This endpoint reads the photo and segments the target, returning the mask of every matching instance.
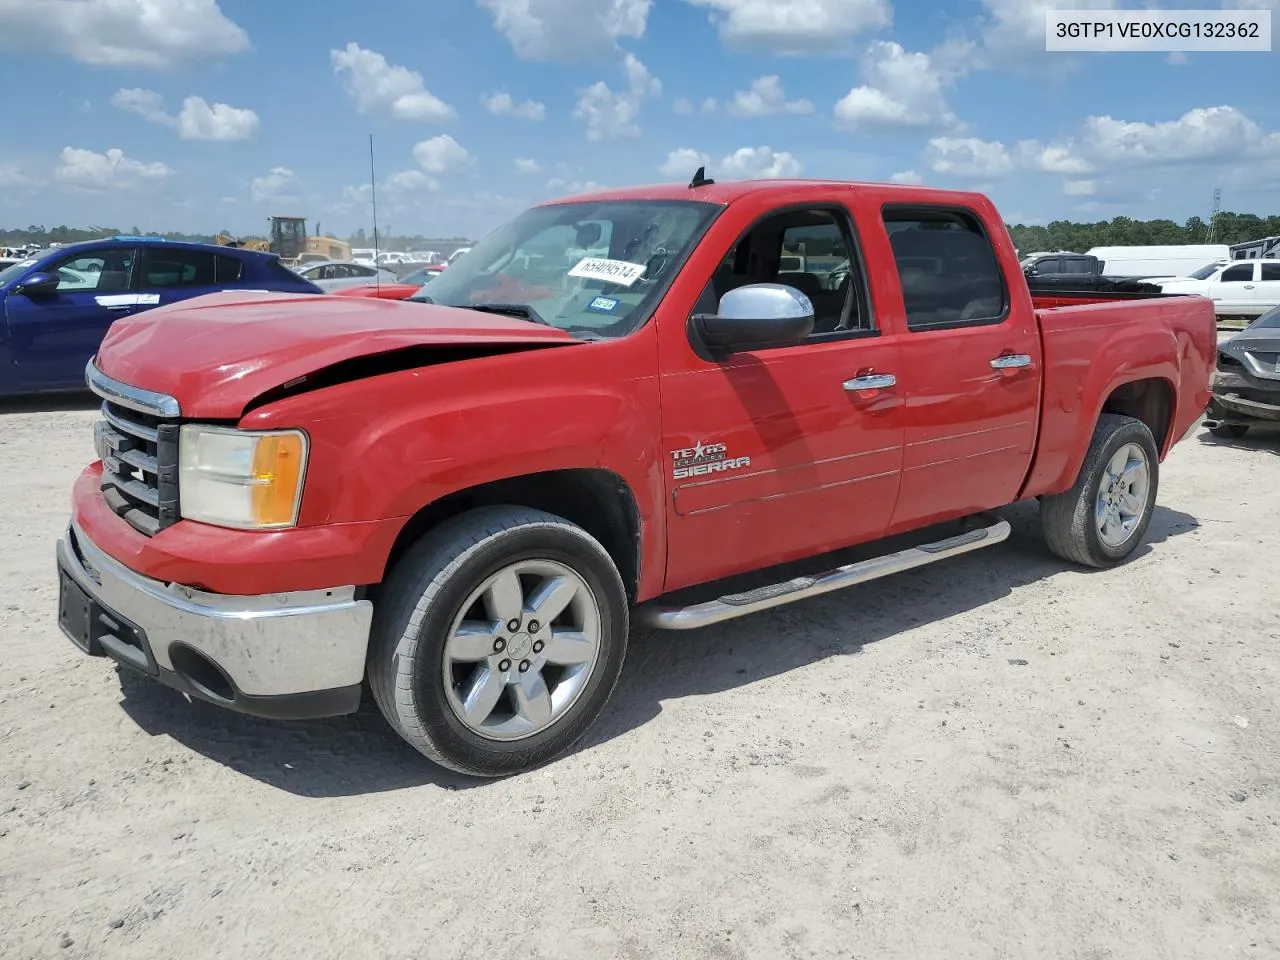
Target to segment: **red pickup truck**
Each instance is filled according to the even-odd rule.
[[[1126,559],[1143,538],[1156,498],[1160,462],[1206,410],[1215,345],[1213,304],[1199,297],[1056,294],[1052,308],[1034,303],[998,212],[984,195],[911,186],[805,181],[711,183],[700,175],[691,183],[609,191],[538,205],[501,227],[410,301],[242,293],[210,295],[115,323],[85,374],[103,404],[95,435],[98,457],[75,482],[70,527],[58,546],[61,629],[88,654],[105,655],[192,696],[260,717],[307,718],[355,711],[366,688],[394,728],[427,757],[457,771],[491,777],[529,769],[569,750],[603,709],[619,677],[632,622],[673,630],[705,626],[1002,542],[1011,528],[991,510],[1037,497],[1048,549],[1074,563],[1100,568]],[[863,559],[831,561],[830,553],[860,544]],[[781,251],[804,247],[800,270]]]

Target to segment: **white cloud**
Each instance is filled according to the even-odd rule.
[[[691,177],[698,167],[705,166],[709,177],[731,180],[787,178],[798,176],[802,171],[801,163],[789,152],[778,152],[767,146],[744,147],[724,157],[716,165],[709,155],[691,148],[681,148],[671,151],[659,169],[668,178],[683,180]]]
[[[355,101],[359,112],[364,113],[379,108],[386,108],[399,120],[441,122],[453,119],[456,115],[455,110],[425,89],[421,74],[402,66],[390,64],[382,54],[361,47],[354,42],[349,42],[344,50],[330,50],[333,72],[343,80],[345,88]]]
[[[1017,144],[1015,154],[1019,165],[1035,171],[1070,175],[1091,173],[1094,169],[1094,165],[1078,153],[1078,149],[1074,144],[1060,145],[1046,145],[1034,140],[1024,140]]]
[[[730,179],[786,178],[799,176],[803,167],[790,152],[777,152],[766,146],[759,147],[743,147],[721,161],[720,168],[721,172]]]
[[[699,166],[709,166],[711,161],[708,155],[691,148],[680,148],[669,152],[666,159],[659,169],[662,174],[673,179],[690,179]]]
[[[907,170],[893,173],[890,177],[890,182],[901,184],[908,184],[917,185],[922,183],[923,179],[920,174],[913,170]]]
[[[232,107],[224,103],[209,104],[202,97],[187,97],[178,118],[178,131],[181,138],[187,140],[222,141],[239,141],[248,139],[255,134],[259,126],[259,116],[252,110]]]
[[[1158,165],[1238,159],[1249,157],[1280,157],[1280,133],[1265,134],[1258,125],[1235,107],[1223,105],[1192,109],[1176,120],[1152,123],[1117,120],[1109,116],[1089,116],[1085,122],[1084,147],[1091,155],[1104,162],[1134,165]]]
[[[257,131],[261,120],[253,110],[236,108],[224,103],[209,103],[202,98],[193,96],[186,98],[178,115],[170,115],[163,109],[163,98],[153,91],[139,88],[119,89],[110,99],[111,105],[177,131],[181,139],[209,141],[238,141],[250,139]]]
[[[407,194],[425,191],[433,191],[439,189],[439,183],[422,171],[410,169],[398,172],[389,177],[385,186],[394,194]]]
[[[585,122],[587,139],[593,141],[621,138],[637,138],[642,134],[637,121],[643,101],[647,98],[661,94],[661,84],[633,54],[628,53],[623,62],[628,81],[627,89],[616,93],[602,80],[581,92],[572,116]]]
[[[1004,144],[999,141],[986,141],[976,138],[935,137],[928,141],[926,152],[932,171],[964,178],[1004,176],[1014,170],[1014,162]]]
[[[889,0],[687,0],[694,5],[711,9],[711,22],[716,25],[722,41],[727,45],[740,48],[762,48],[782,55],[843,48],[857,34],[890,26],[892,17]]]
[[[1089,179],[1083,180],[1072,180],[1064,181],[1062,188],[1063,193],[1068,196],[1090,196],[1096,193],[1096,181]]]
[[[109,100],[110,104],[119,109],[134,113],[152,122],[171,126],[174,119],[165,112],[162,96],[154,91],[138,88],[118,89]]]
[[[536,159],[530,158],[517,158],[514,162],[514,167],[518,173],[527,174],[535,174],[540,172],[541,168]]]
[[[619,39],[639,39],[644,36],[653,0],[477,0],[477,5],[489,9],[493,16],[496,29],[504,34],[519,58],[539,61],[604,59],[616,54]]]
[[[175,172],[162,162],[147,163],[127,158],[121,149],[111,148],[103,153],[72,147],[64,147],[54,174],[55,181],[71,186],[90,190],[135,189],[145,184],[154,184],[170,177]]]
[[[987,11],[982,37],[988,50],[995,58],[1008,57],[1020,58],[1046,56],[1046,11],[1059,9],[1080,10],[1112,10],[1121,5],[1115,0],[982,0]]]
[[[765,75],[752,81],[749,90],[735,92],[734,97],[728,108],[730,114],[741,117],[759,117],[780,114],[811,114],[814,110],[814,105],[807,99],[788,101],[778,75]]]
[[[718,109],[719,105],[717,101],[714,97],[706,97],[701,104],[702,113],[709,114],[715,113]]]
[[[545,119],[546,109],[543,103],[531,100],[522,102],[515,101],[511,94],[505,91],[499,91],[481,97],[481,103],[490,114],[502,116],[510,116],[517,119],[540,121]]]
[[[447,134],[442,135],[420,142],[413,147],[412,153],[415,161],[427,174],[441,174],[464,168],[472,162],[472,155],[452,137]]]
[[[691,101],[684,97],[677,97],[673,103],[673,109],[676,114],[688,116],[694,114],[694,107]]]
[[[834,112],[838,126],[852,130],[871,128],[955,128],[958,122],[946,99],[944,88],[953,80],[927,53],[907,51],[895,42],[877,41],[871,45],[863,61],[861,70],[865,83],[852,89],[835,105]]]
[[[26,185],[29,181],[27,178],[16,165],[0,165],[0,186],[7,187]]]
[[[547,180],[546,187],[562,195],[569,195],[594,192],[606,189],[605,186],[593,180],[582,180],[557,178]]]
[[[239,53],[249,48],[247,33],[223,14],[216,0],[13,0],[0,0],[0,46],[30,52],[54,52],[94,66],[163,69],[203,59],[214,59]]]
[[[271,169],[267,175],[254,178],[251,184],[250,193],[252,199],[255,203],[274,202],[295,199],[297,194],[290,192],[297,190],[300,185],[293,170],[282,165]]]

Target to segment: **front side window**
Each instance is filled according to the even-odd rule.
[[[115,292],[128,291],[131,287],[134,252],[132,248],[121,248],[112,250],[102,250],[85,253],[58,261],[52,268],[59,277],[58,292],[94,291],[99,292]]]
[[[1247,282],[1252,280],[1254,275],[1254,264],[1241,264],[1243,265],[1233,266],[1225,270],[1220,277],[1220,282],[1226,283],[1231,282]]]
[[[680,264],[721,207],[699,201],[605,200],[553,204],[529,209],[490,235],[412,296],[410,300],[519,316],[556,327],[587,339],[620,337],[629,334],[643,322],[667,288]]]

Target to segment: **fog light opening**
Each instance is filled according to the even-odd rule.
[[[233,703],[236,697],[235,689],[227,675],[210,658],[187,646],[176,643],[170,646],[169,655],[174,671],[186,681],[197,692],[211,699],[226,703]]]

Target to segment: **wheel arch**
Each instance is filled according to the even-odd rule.
[[[1176,388],[1167,378],[1157,376],[1131,380],[1115,386],[1103,401],[1098,416],[1108,413],[1129,416],[1139,420],[1145,424],[1151,432],[1162,458],[1169,449],[1170,429],[1176,407]]]
[[[541,472],[500,479],[459,490],[421,507],[403,525],[390,550],[383,573],[384,580],[399,558],[427,532],[452,517],[478,507],[500,505],[522,506],[547,511],[579,526],[601,543],[617,568],[631,603],[636,601],[641,575],[642,540],[640,509],[634,493],[622,477],[608,470],[597,468],[575,468]]]

